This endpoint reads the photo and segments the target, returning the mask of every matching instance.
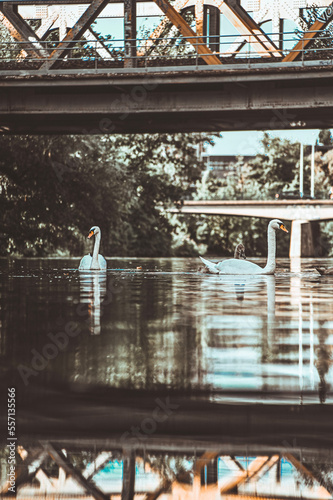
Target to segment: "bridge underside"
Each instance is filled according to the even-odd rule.
[[[165,113],[136,113],[124,120],[110,113],[96,115],[84,113],[80,114],[76,113],[70,115],[49,113],[37,114],[22,114],[18,113],[12,114],[2,114],[0,130],[6,133],[17,134],[86,134],[90,135],[108,133],[160,133],[195,132],[212,131],[210,132],[269,129],[275,114],[262,112],[250,113],[243,112],[231,114],[222,112],[212,113],[196,112],[188,113],[181,112]],[[307,113],[302,113],[295,111],[299,120],[307,123],[307,128],[333,128],[333,107],[323,116],[318,113],[310,118]],[[293,128],[291,127],[276,127],[280,128]]]
[[[239,72],[228,74],[208,71],[192,72],[165,73],[149,74],[145,73],[110,75],[87,75],[47,76],[12,78],[8,77],[0,82],[0,131],[4,133],[61,134],[73,133],[80,134],[173,132],[313,128],[333,128],[333,70],[309,68],[294,72],[271,70],[265,68],[249,75]]]

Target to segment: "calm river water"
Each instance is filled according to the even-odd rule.
[[[291,273],[289,261],[280,261],[276,276],[230,277],[207,275],[198,272],[198,259],[109,259],[108,273],[81,273],[77,272],[78,260],[0,260],[1,281],[0,288],[1,370],[14,372],[19,366],[21,378],[28,381],[80,383],[125,388],[150,389],[164,387],[183,390],[211,391],[213,399],[271,400],[302,402],[332,402],[333,292],[333,277],[319,277],[312,261],[302,260],[302,273],[295,262]],[[66,343],[61,334],[66,328],[74,332],[63,349],[61,342]],[[47,359],[44,370],[34,370],[33,365],[43,366],[42,357]],[[52,348],[59,336],[60,348]],[[320,265],[333,265],[328,259]]]
[[[259,408],[263,429],[275,419],[289,412],[318,412],[305,418],[331,423],[333,395],[333,277],[320,277],[314,265],[333,266],[333,260],[278,261],[277,276],[218,276],[199,273],[199,259],[113,259],[108,259],[108,272],[77,272],[79,259],[0,259],[0,344],[2,387],[16,387],[19,425],[23,437],[31,439],[52,434],[54,439],[71,439],[78,428],[83,433],[77,436],[81,445],[87,428],[90,440],[96,438],[89,418],[98,420],[95,430],[107,429],[114,438],[131,424],[124,424],[130,412],[147,411],[149,415],[156,413],[157,397],[173,398],[174,407],[164,410],[168,416],[186,400],[190,406],[181,406],[188,411],[189,433],[196,437],[198,431],[191,419],[199,410],[205,423],[199,435],[213,433],[215,442],[226,409],[238,416],[237,407],[245,410],[247,421],[259,422],[257,413]],[[290,449],[297,427],[292,420],[284,427],[267,430],[267,440],[263,442],[259,424],[257,432],[238,426],[248,447],[249,442],[262,446],[283,446],[289,450],[284,463],[280,451],[267,471],[278,463],[280,472],[274,473],[274,482],[284,469],[286,481],[293,482],[292,495],[313,498],[330,498],[333,488],[302,490],[290,470],[297,467],[290,457]],[[213,490],[207,493],[209,484],[221,486],[222,471],[238,469],[230,455],[246,456],[236,438],[227,442],[237,447],[228,455],[210,455],[216,466],[211,473],[207,461],[205,478],[201,475],[201,487],[205,483],[207,498],[215,498]],[[121,491],[125,463],[114,455],[95,483],[107,490]],[[175,435],[185,435],[186,423],[170,419],[162,434],[172,435],[173,450],[188,450],[180,471],[185,475],[192,474],[195,460],[184,444],[175,443]],[[318,460],[320,445],[325,447],[333,464],[332,433],[325,433],[324,444],[311,446]],[[137,479],[143,491],[153,491],[159,484],[156,467],[150,469],[149,487]],[[107,424],[99,419],[108,406],[118,407],[114,422]],[[244,468],[255,467],[260,457],[257,449]],[[136,462],[137,477],[146,470],[146,458]],[[267,488],[256,486],[265,494],[276,493],[266,474]],[[310,438],[316,431],[305,425],[300,435]],[[170,449],[171,436],[163,444],[155,442],[155,449]],[[145,438],[157,439],[158,430],[144,431]],[[326,463],[317,467],[320,473],[328,469]],[[76,415],[76,425],[69,424],[72,414]],[[193,498],[179,495],[162,498]],[[231,412],[227,423],[233,428]],[[187,477],[183,484],[195,483]],[[275,430],[281,437],[272,439]],[[255,494],[245,488],[243,494]],[[149,410],[149,397],[154,403]],[[202,446],[202,453],[211,448]],[[261,259],[251,259],[263,265]],[[332,475],[333,466],[327,471]]]

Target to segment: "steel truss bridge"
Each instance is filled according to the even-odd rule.
[[[306,29],[304,22],[308,6],[308,0],[275,2],[275,7],[267,0],[177,0],[171,5],[168,0],[156,0],[152,2],[101,0],[68,0],[65,5],[59,0],[53,0],[52,5],[36,0],[16,0],[9,2],[0,0],[0,23],[1,31],[0,52],[0,133],[68,133],[87,134],[153,132],[246,130],[301,128],[333,128],[333,67],[331,22],[333,18],[333,5],[327,0],[320,0],[313,22]],[[99,35],[97,20],[123,18],[124,38],[119,40]],[[153,16],[159,21],[158,27],[143,35],[138,34],[138,18]],[[232,27],[236,34],[221,34],[221,18]],[[290,22],[299,30],[290,29]]]

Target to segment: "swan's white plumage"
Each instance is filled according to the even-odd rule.
[[[79,267],[79,270],[87,270],[91,269],[92,259],[92,255],[88,254],[81,259]],[[100,254],[98,254],[98,260],[99,266],[101,270],[106,270],[107,268],[107,263],[104,257]]]
[[[237,275],[269,275],[274,274],[276,264],[275,260],[276,248],[276,231],[281,228],[283,231],[288,232],[283,223],[279,219],[275,219],[269,222],[267,233],[268,249],[267,265],[263,268],[247,260],[237,259],[227,259],[216,264],[200,257],[202,261],[212,273],[216,274]]]
[[[88,237],[89,238],[95,234],[95,240],[94,247],[92,255],[88,254],[83,257],[80,262],[79,269],[80,271],[87,270],[107,270],[107,263],[105,259],[102,255],[98,253],[100,245],[101,237],[101,229],[97,226],[93,226],[90,230]]]
[[[220,274],[235,274],[235,268],[238,272],[237,274],[251,275],[256,274],[264,274],[264,269],[252,262],[245,260],[232,259],[228,259],[217,264],[217,268]]]

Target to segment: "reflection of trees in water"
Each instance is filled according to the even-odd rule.
[[[101,301],[101,335],[92,337],[83,332],[78,338],[79,347],[68,353],[66,361],[66,369],[63,377],[86,383],[100,383],[120,387],[143,389],[149,389],[163,386],[182,389],[188,389],[197,385],[200,362],[200,346],[198,346],[196,316],[187,311],[187,305],[183,303],[183,295],[179,293],[173,276],[165,276],[157,278],[153,275],[139,275],[126,273],[115,277],[114,286],[121,288],[120,292],[114,294],[105,307]]]
[[[165,454],[160,454],[156,455],[150,454],[146,456],[146,461],[152,470],[158,472],[164,480],[169,482],[176,481],[187,484],[191,484],[193,479],[193,472],[194,456],[184,456]]]
[[[329,333],[326,329],[321,328],[318,332],[319,345],[316,351],[317,360],[315,361],[315,365],[317,369],[320,380],[318,390],[319,388],[319,394],[320,402],[323,403],[326,401],[326,395],[329,388],[326,380],[326,376],[330,368],[332,362],[331,351],[331,347],[325,343],[329,337]]]
[[[313,474],[313,478],[310,477],[309,474],[303,474],[299,471],[297,471],[297,475],[300,479],[306,486],[313,487],[315,480],[319,482],[320,486],[322,486],[331,494],[333,494],[333,459],[326,459],[326,461],[320,460],[319,459],[316,461],[311,461],[307,462],[306,460],[302,462],[308,471]]]

